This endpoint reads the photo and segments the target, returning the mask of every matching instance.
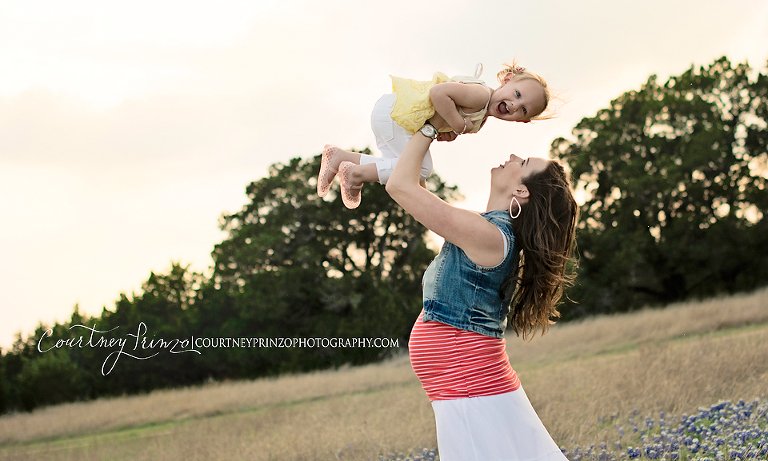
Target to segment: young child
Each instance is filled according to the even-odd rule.
[[[371,117],[371,124],[382,158],[344,150],[332,145],[326,145],[323,152],[317,186],[318,196],[325,197],[336,174],[340,177],[342,201],[347,208],[353,209],[360,205],[362,183],[376,181],[385,184],[403,150],[414,133],[424,127],[424,133],[442,140],[453,140],[458,135],[478,132],[489,116],[503,120],[526,123],[539,117],[548,106],[550,94],[544,79],[513,63],[506,65],[497,75],[500,85],[495,91],[478,78],[482,70],[482,64],[478,66],[474,77],[449,77],[437,71],[431,81],[418,81],[391,76],[394,92],[381,97],[375,105]],[[432,172],[431,156],[428,151],[421,169],[421,183],[424,187],[426,179]]]

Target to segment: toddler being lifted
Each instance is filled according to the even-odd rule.
[[[383,95],[375,105],[371,117],[371,125],[382,157],[346,151],[332,145],[326,145],[323,152],[317,186],[317,193],[321,198],[326,195],[336,174],[340,177],[342,201],[347,208],[355,208],[360,205],[362,183],[376,181],[385,184],[403,150],[415,132],[421,130],[423,134],[442,140],[450,141],[460,134],[476,133],[483,126],[489,116],[512,122],[527,122],[539,118],[549,104],[550,94],[544,79],[513,63],[506,65],[497,75],[500,86],[494,90],[478,78],[483,68],[479,64],[474,77],[449,77],[437,71],[431,81],[419,81],[392,76],[394,93]],[[421,185],[432,172],[432,158],[428,151],[421,169]]]

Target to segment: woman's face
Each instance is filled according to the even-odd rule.
[[[508,161],[492,169],[492,181],[496,180],[503,184],[510,184],[516,186],[522,185],[522,180],[531,175],[545,170],[549,163],[549,160],[539,157],[531,157],[524,159],[513,154],[511,154]]]

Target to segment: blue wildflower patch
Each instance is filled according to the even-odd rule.
[[[647,417],[642,421],[636,420],[639,410],[635,410],[625,419],[620,422],[617,414],[611,415],[610,420],[615,423],[612,431],[616,438],[613,442],[605,441],[588,447],[560,448],[570,461],[657,460],[666,461],[694,461],[768,460],[768,400],[764,397],[762,402],[758,399],[751,401],[724,401],[707,408],[701,408],[693,415],[669,416],[662,412],[658,418]],[[437,450],[424,448],[408,454],[394,454],[379,457],[378,461],[440,461]],[[605,423],[606,419],[601,417],[600,424]]]

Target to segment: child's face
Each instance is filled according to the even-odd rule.
[[[501,87],[494,91],[489,106],[489,115],[507,121],[511,121],[526,122],[543,111],[545,102],[544,97],[544,91],[541,85],[535,79],[523,79],[521,80],[512,78],[504,81]]]

